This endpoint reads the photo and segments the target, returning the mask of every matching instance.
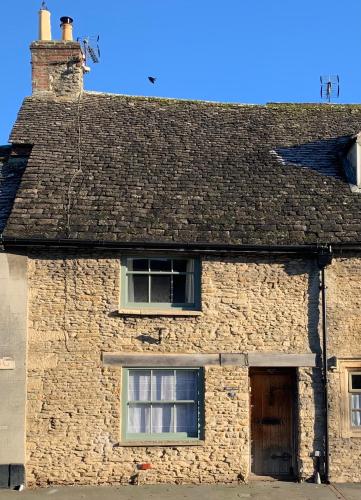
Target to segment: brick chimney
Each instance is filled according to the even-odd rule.
[[[50,13],[44,6],[39,13],[39,40],[32,43],[30,47],[32,58],[32,89],[33,95],[75,98],[83,91],[83,56],[80,44],[72,40],[72,26],[73,20],[69,17],[61,17],[62,36],[62,40],[51,40]]]

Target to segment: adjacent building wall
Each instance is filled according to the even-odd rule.
[[[25,458],[25,438],[26,368],[27,300],[27,258],[23,256],[0,252],[0,401],[0,487],[13,486],[24,482],[23,473]]]
[[[232,482],[248,478],[250,462],[249,445],[249,387],[247,367],[205,367],[205,440],[203,445],[126,447],[121,444],[120,427],[121,369],[102,366],[101,353],[122,351],[135,352],[190,353],[244,352],[254,351],[296,353],[319,352],[318,320],[319,288],[318,271],[314,261],[239,257],[231,258],[205,257],[202,263],[202,315],[195,317],[151,317],[121,316],[117,313],[119,298],[120,254],[72,256],[68,254],[36,254],[30,261],[30,297],[27,436],[27,476],[29,484],[106,483],[129,483],[137,463],[150,462],[153,468],[145,473],[145,480],[151,482],[195,483],[202,482]],[[313,459],[309,456],[322,442],[322,419],[318,421],[322,405],[319,388],[320,376],[319,369],[299,369],[300,416],[298,423],[300,476],[307,478],[313,474]],[[224,387],[238,387],[235,398],[230,398]],[[159,339],[159,328],[163,329],[163,342],[159,345],[152,340]]]
[[[349,406],[349,395],[346,381],[347,377],[346,367],[351,366],[361,372],[361,259],[355,256],[336,259],[333,264],[326,272],[327,276],[329,343],[330,371],[329,369],[330,390],[330,480],[337,482],[361,482],[361,431],[351,432],[348,412],[342,411]],[[343,363],[343,359],[350,361]]]

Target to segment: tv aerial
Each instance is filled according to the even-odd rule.
[[[339,98],[340,92],[340,82],[339,75],[330,75],[326,76],[320,76],[321,90],[321,99],[328,101],[330,103],[333,98]]]
[[[95,64],[99,63],[100,61],[99,35],[95,37],[78,37],[77,40],[81,45],[82,50],[84,58],[84,68],[88,68],[88,61],[92,61]],[[90,67],[89,70],[90,72]]]

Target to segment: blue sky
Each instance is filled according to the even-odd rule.
[[[361,42],[361,0],[329,1],[313,0],[222,0],[107,0],[102,2],[93,0],[46,0],[52,15],[53,39],[60,37],[59,18],[63,15],[74,17],[74,36],[100,35],[102,63],[93,67],[91,74],[86,76],[86,89],[116,93],[246,103],[287,102],[319,102],[319,74],[340,74],[341,85],[340,103],[361,103],[361,62],[359,58]],[[0,91],[0,144],[5,144],[23,98],[31,93],[31,77],[29,43],[37,37],[37,18],[41,0],[2,0],[1,10],[3,22],[0,34],[1,68]],[[156,85],[151,85],[147,79],[148,75],[157,76]]]

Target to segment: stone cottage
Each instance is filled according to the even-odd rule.
[[[239,105],[116,95],[83,91],[83,58],[79,44],[66,38],[62,41],[42,40],[32,43],[33,95],[24,100],[7,146],[0,149],[0,395],[0,486],[64,484],[175,483],[229,483],[267,476],[308,480],[320,474],[325,481],[361,481],[361,158],[360,153],[361,105],[297,104]]]

